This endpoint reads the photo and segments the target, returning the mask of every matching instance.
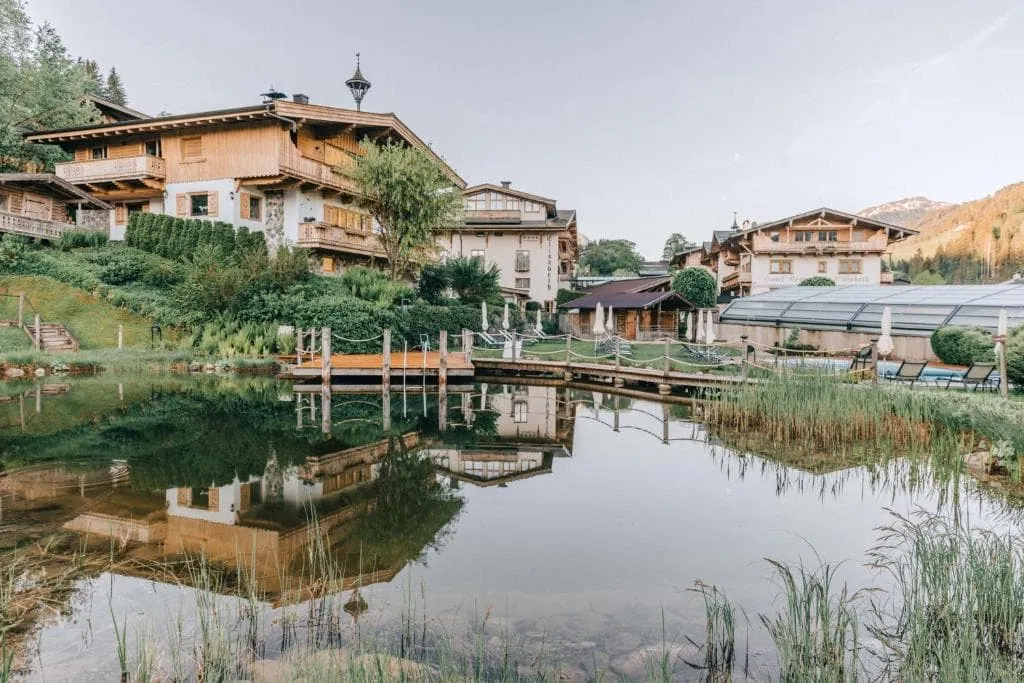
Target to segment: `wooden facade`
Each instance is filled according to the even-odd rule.
[[[0,173],[0,233],[8,233],[48,240],[58,239],[65,230],[75,227],[77,212],[82,209],[110,210],[110,206],[51,174]]]

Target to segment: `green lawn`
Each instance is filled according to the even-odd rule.
[[[22,329],[18,327],[0,327],[0,353],[29,350],[32,346],[31,341]]]
[[[738,374],[740,366],[735,364],[717,366],[699,359],[687,352],[683,344],[676,342],[668,344],[672,370],[686,372],[709,372],[729,374]],[[628,342],[631,356],[619,358],[621,365],[648,368],[660,370],[664,368],[664,361],[666,346],[664,342]],[[530,343],[523,346],[522,355],[524,359],[565,362],[567,355],[566,341],[563,339]],[[601,363],[614,365],[616,361],[614,354],[598,354],[595,349],[595,342],[573,339],[571,347],[571,361],[579,363]],[[502,349],[476,347],[473,351],[474,357],[485,358],[501,358]],[[738,357],[739,349],[717,346],[714,351],[719,354]]]
[[[118,324],[124,324],[125,346],[144,346],[149,344],[151,322],[147,319],[114,307],[107,303],[71,286],[46,277],[36,276],[0,276],[0,293],[16,294],[23,291],[44,322],[57,322],[65,324],[78,341],[82,349],[116,348]],[[16,350],[0,346],[0,350]],[[4,343],[6,336],[0,339],[0,344]]]

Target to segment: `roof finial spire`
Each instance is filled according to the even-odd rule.
[[[357,61],[357,67],[352,77],[346,81],[346,84],[355,99],[357,107],[357,111],[361,111],[361,103],[364,96],[371,86],[370,82],[361,74],[361,56],[359,52],[356,53]]]
[[[737,230],[739,229],[738,218],[738,211],[734,211],[734,218],[732,226],[732,229]]]

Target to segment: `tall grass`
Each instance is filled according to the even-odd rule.
[[[847,384],[829,376],[797,375],[726,389],[713,400],[704,400],[703,406],[706,422],[714,429],[776,445],[782,444],[815,458],[834,458],[860,452],[929,456],[934,464],[944,467],[959,465],[960,455],[978,447],[999,447],[1008,468],[1024,457],[1024,404],[976,394],[886,386],[877,387]]]

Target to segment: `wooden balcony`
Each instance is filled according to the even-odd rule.
[[[894,278],[892,272],[880,272],[880,284],[893,284]]]
[[[0,233],[16,234],[28,237],[50,240],[60,238],[64,231],[76,228],[74,224],[63,223],[4,212],[0,212]]]
[[[298,244],[301,248],[318,249],[370,257],[382,258],[386,256],[376,234],[372,232],[343,228],[320,222],[300,223]]]
[[[351,194],[360,194],[360,187],[350,175],[354,166],[354,161],[352,167],[333,166],[302,156],[294,146],[283,145],[279,164],[281,173],[314,186],[342,191]]]
[[[790,254],[794,255],[809,254],[841,254],[875,252],[883,252],[887,249],[888,241],[885,236],[873,237],[866,241],[821,241],[799,242],[775,242],[763,235],[755,235],[753,241],[753,251],[758,254]]]
[[[135,181],[144,186],[156,189],[162,186],[165,175],[165,164],[163,158],[147,155],[58,163],[55,170],[57,176],[74,184],[112,184],[116,182]]]
[[[464,218],[467,223],[498,223],[502,224],[506,223],[511,224],[521,222],[521,212],[518,210],[464,210]]]
[[[750,272],[737,271],[725,276],[722,281],[722,290],[730,290],[742,286],[749,286],[752,281]]]

